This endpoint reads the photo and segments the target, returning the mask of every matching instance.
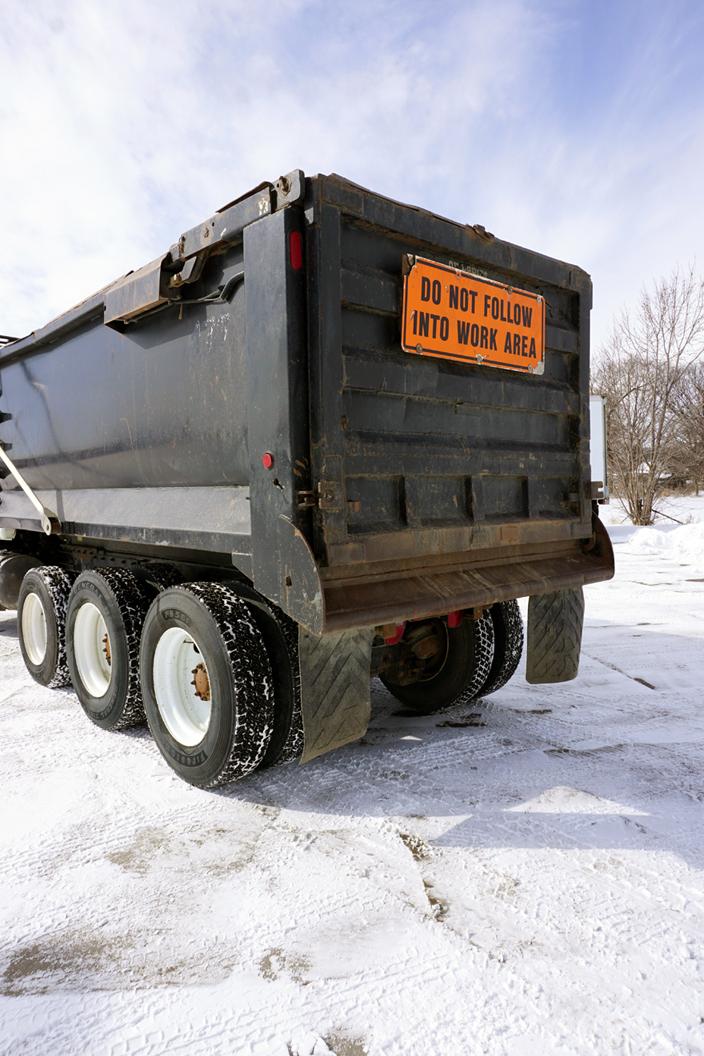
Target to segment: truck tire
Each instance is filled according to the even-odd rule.
[[[301,699],[298,641],[298,625],[280,609],[257,591],[248,583],[239,580],[229,583],[230,588],[248,605],[258,629],[262,635],[272,669],[274,700],[273,728],[268,747],[259,768],[264,768],[301,758],[304,746],[304,738]]]
[[[494,655],[488,677],[479,695],[485,696],[495,692],[506,684],[514,674],[520,661],[523,649],[524,635],[522,617],[516,600],[494,604],[490,611],[494,632]]]
[[[65,570],[57,566],[40,566],[30,569],[24,576],[18,598],[18,626],[20,647],[26,668],[37,683],[49,688],[58,688],[71,684],[66,656],[65,637],[68,600],[73,580]]]
[[[74,689],[87,716],[102,729],[119,730],[145,722],[139,675],[139,653],[142,625],[156,590],[126,569],[89,570],[79,575],[74,584],[69,598],[66,639],[68,665]]]
[[[218,583],[190,583],[163,591],[152,604],[144,624],[141,651],[142,682],[147,720],[159,750],[171,768],[186,781],[201,788],[212,788],[240,779],[255,769],[264,759],[273,730],[274,696],[271,666],[265,644],[249,606],[238,595],[235,588]]]
[[[302,753],[304,742],[300,690],[300,676],[298,656],[298,626],[282,612],[267,603],[265,611],[254,606],[251,607],[255,620],[264,640],[271,664],[274,701],[274,711],[270,741],[260,766],[264,768],[299,758]]]
[[[494,648],[494,629],[491,616],[485,615],[477,619],[465,618],[457,628],[450,629],[443,620],[441,624],[446,636],[446,650],[441,666],[426,678],[408,685],[401,685],[391,682],[387,676],[379,676],[387,689],[412,712],[421,715],[432,714],[475,698],[480,692],[487,679],[492,664]]]

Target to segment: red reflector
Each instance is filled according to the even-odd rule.
[[[265,469],[269,470],[273,468],[274,462],[274,455],[270,452],[265,452],[262,456],[261,462]]]
[[[401,640],[405,630],[405,623],[397,625],[393,634],[384,638],[385,645],[397,645]]]
[[[291,231],[289,238],[290,260],[291,267],[295,271],[301,270],[303,266],[303,240],[301,232],[297,231]]]
[[[447,624],[450,629],[455,629],[461,625],[462,619],[462,612],[458,610],[449,613],[447,617]]]

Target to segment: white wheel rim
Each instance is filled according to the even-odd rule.
[[[168,731],[175,740],[185,747],[194,747],[202,741],[209,728],[212,708],[209,674],[200,648],[193,635],[179,627],[171,627],[164,631],[157,643],[153,661],[153,674],[154,694],[160,715]]]
[[[32,664],[39,666],[43,661],[46,655],[47,645],[47,630],[46,617],[42,600],[35,592],[27,594],[23,604],[21,623],[22,638],[26,653]]]
[[[78,610],[73,627],[73,650],[79,676],[85,688],[91,696],[99,698],[105,695],[110,685],[112,674],[112,650],[106,623],[100,610],[90,602],[85,602]]]

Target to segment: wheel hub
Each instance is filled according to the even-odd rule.
[[[193,679],[191,684],[194,688],[196,696],[203,701],[210,701],[211,697],[210,684],[208,674],[204,664],[201,661],[192,671]]]

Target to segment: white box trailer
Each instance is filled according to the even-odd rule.
[[[590,458],[592,486],[595,490],[595,497],[598,502],[606,504],[609,500],[607,452],[606,417],[604,397],[592,393],[589,400],[590,418]]]

